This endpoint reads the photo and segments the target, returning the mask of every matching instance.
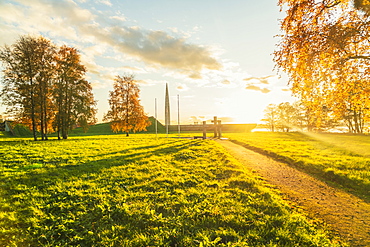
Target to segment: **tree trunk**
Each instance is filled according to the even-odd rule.
[[[30,82],[30,90],[31,108],[31,114],[32,128],[34,140],[37,141],[37,128],[35,116],[35,109],[34,92],[34,88],[32,74],[32,67],[30,59],[30,57],[28,57],[28,75]]]
[[[35,118],[35,114],[34,103],[33,97],[32,96],[31,103],[31,112],[32,126],[33,136],[35,141],[37,141],[37,127]]]
[[[48,140],[48,135],[47,137],[48,131],[48,96],[47,83],[47,79],[43,88],[43,101],[41,103],[43,106],[43,115],[44,131],[44,140]]]
[[[42,85],[40,85],[40,93],[39,91],[40,95],[39,99],[40,101],[40,128],[41,140],[45,140],[45,135],[44,130],[45,132],[44,119],[45,119],[44,116],[44,106],[43,101],[44,99],[43,94]]]
[[[34,140],[37,141],[37,128],[35,116],[35,108],[34,95],[32,76],[30,79],[31,91],[30,89],[31,103],[31,114],[32,128]]]

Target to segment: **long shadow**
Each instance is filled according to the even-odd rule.
[[[7,186],[5,195],[11,195],[15,192],[12,188],[13,185],[25,184],[29,186],[36,186],[37,188],[41,188],[45,185],[49,186],[59,179],[73,179],[74,177],[78,177],[86,173],[90,174],[95,173],[99,173],[103,170],[115,166],[125,166],[129,164],[134,163],[153,156],[158,157],[174,153],[176,153],[200,142],[199,140],[192,140],[194,141],[185,142],[175,145],[178,141],[169,142],[165,143],[167,147],[164,147],[160,144],[143,146],[125,149],[117,152],[104,153],[100,155],[95,155],[94,157],[102,156],[103,157],[114,155],[110,158],[103,158],[74,165],[65,165],[49,168],[42,168],[42,173],[39,172],[39,169],[28,169],[27,174],[4,177],[1,175],[4,189]],[[146,151],[135,152],[139,150],[144,150]]]
[[[311,167],[310,168],[301,166],[299,161],[297,162],[292,159],[257,147],[235,140],[229,140],[237,144],[253,151],[269,157],[277,161],[282,162],[296,169],[306,173],[333,187],[341,189],[363,200],[368,203],[370,203],[370,198],[369,193],[370,189],[370,185],[359,183],[344,176],[341,176],[332,172],[326,172],[320,169],[315,168]]]
[[[0,211],[6,212],[11,211],[14,216],[18,220],[15,222],[5,219],[8,225],[9,229],[19,229],[14,234],[30,235],[27,231],[31,226],[27,219],[35,216],[32,208],[35,207],[29,197],[31,194],[37,196],[44,204],[50,206],[42,209],[46,215],[49,209],[56,210],[60,210],[57,206],[52,205],[59,205],[61,201],[66,200],[78,201],[76,195],[69,195],[65,188],[61,191],[58,190],[58,183],[65,181],[69,182],[83,178],[83,180],[105,187],[111,194],[115,191],[110,191],[112,187],[109,177],[97,175],[112,167],[123,167],[138,163],[142,160],[147,158],[170,155],[186,149],[199,142],[199,140],[185,141],[172,141],[172,140],[163,144],[139,146],[132,148],[123,147],[121,151],[100,154],[95,156],[95,160],[73,165],[62,165],[55,167],[45,167],[38,169],[18,170],[11,174],[0,173],[0,196],[3,201],[0,205]],[[86,197],[85,205],[90,205],[90,203],[101,203],[96,197]],[[131,180],[125,180],[118,186],[123,187],[130,186]],[[33,242],[37,235],[25,240],[31,242],[30,246],[35,246]],[[0,246],[6,236],[0,233]],[[116,183],[117,179],[111,181]],[[14,237],[18,237],[15,235],[8,235]],[[82,187],[78,189],[85,190]],[[41,224],[46,224],[46,221]],[[48,219],[41,219],[44,221]]]

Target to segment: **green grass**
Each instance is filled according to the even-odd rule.
[[[325,181],[342,188],[362,198],[367,201],[370,201],[370,136],[337,134],[314,134],[292,133],[261,133],[231,134],[227,135],[231,140],[254,150],[286,162],[306,171],[320,178]]]
[[[121,135],[106,136],[72,137],[68,140],[56,141],[34,142],[27,139],[0,138],[0,246],[6,246],[344,246],[336,239],[331,238],[329,234],[286,204],[269,188],[247,171],[218,144],[212,141],[176,139],[140,134],[127,138]]]
[[[81,128],[80,127],[72,130],[70,133],[70,136],[82,136],[101,135],[105,135],[122,134],[126,134],[122,132],[115,133],[111,130],[110,125],[109,123],[101,123],[99,124],[91,125],[87,131],[86,132]],[[155,118],[153,117],[149,117],[149,121],[152,123],[146,128],[147,130],[139,133],[155,133]],[[165,127],[159,122],[157,122],[157,132],[160,133],[165,133]],[[54,136],[57,134],[53,134]]]
[[[100,123],[93,125],[89,126],[88,130],[84,131],[84,129],[80,127],[74,129],[69,131],[69,136],[84,136],[107,135],[113,135],[126,134],[122,132],[114,133],[111,129],[109,123]],[[15,134],[15,138],[26,137],[32,137],[32,131],[27,127],[21,124],[17,124],[13,129]],[[147,127],[147,130],[139,133],[155,133],[155,117],[149,117],[149,121],[152,123]],[[159,122],[157,122],[157,133],[165,133],[165,127]],[[5,136],[12,137],[11,133],[3,131],[5,132],[0,132],[0,137]],[[58,133],[49,133],[47,137],[56,137]],[[39,138],[40,136],[39,132],[38,134]]]

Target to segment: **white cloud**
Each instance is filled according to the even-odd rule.
[[[111,18],[123,22],[125,18],[97,16],[90,11],[79,7],[76,3],[71,0],[56,0],[52,1],[42,0],[35,0],[31,2],[24,0],[14,0],[12,4],[0,3],[0,20],[5,21],[9,29],[14,29],[22,26],[22,33],[47,33],[54,38],[60,38],[83,44],[104,44],[114,48],[118,52],[124,53],[151,66],[165,68],[179,72],[193,78],[200,78],[202,69],[218,70],[222,67],[221,63],[217,61],[212,52],[208,47],[190,43],[185,39],[172,36],[163,31],[158,31],[146,30],[139,27],[130,27],[112,22]],[[110,1],[99,1],[105,4],[110,4]]]
[[[250,90],[259,91],[266,94],[272,91],[273,85],[277,83],[279,79],[278,78],[276,75],[268,75],[270,76],[256,77],[248,77],[242,80],[245,82],[247,82],[245,89]]]
[[[178,83],[177,87],[175,88],[179,91],[188,91],[189,89],[189,88],[186,84],[182,83]]]
[[[127,21],[127,18],[123,16],[110,16],[109,19],[114,20],[121,22],[123,22]]]
[[[146,86],[162,85],[166,84],[167,83],[169,82],[162,80],[143,79],[141,80],[137,80],[141,85]]]
[[[112,6],[112,3],[108,0],[99,0],[98,2],[102,3],[103,4],[108,6]]]
[[[276,75],[268,75],[270,76],[258,77],[249,77],[244,79],[244,81],[252,81],[262,84],[271,84],[271,82],[275,82],[277,77]]]

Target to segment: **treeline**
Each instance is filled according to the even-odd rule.
[[[294,129],[295,130],[313,132],[323,132],[340,127],[346,127],[349,133],[364,133],[367,127],[366,125],[368,118],[369,111],[365,109],[361,111],[355,111],[350,108],[347,108],[343,115],[337,115],[335,110],[323,105],[319,108],[311,109],[310,105],[306,105],[300,101],[298,101],[294,103],[285,102],[278,104],[269,104],[264,111],[264,118],[260,120],[265,123],[265,127],[272,131],[288,132]]]
[[[76,48],[70,47],[63,45],[59,47],[54,44],[49,40],[43,37],[21,36],[12,46],[5,46],[0,49],[0,59],[4,66],[1,95],[3,102],[7,107],[7,113],[16,118],[17,121],[29,126],[33,133],[34,140],[38,140],[38,132],[43,140],[48,140],[48,133],[54,132],[58,132],[58,139],[67,139],[69,130],[78,125],[86,129],[88,125],[96,122],[96,103],[93,96],[91,84],[85,78],[86,68],[81,62],[80,54]]]

